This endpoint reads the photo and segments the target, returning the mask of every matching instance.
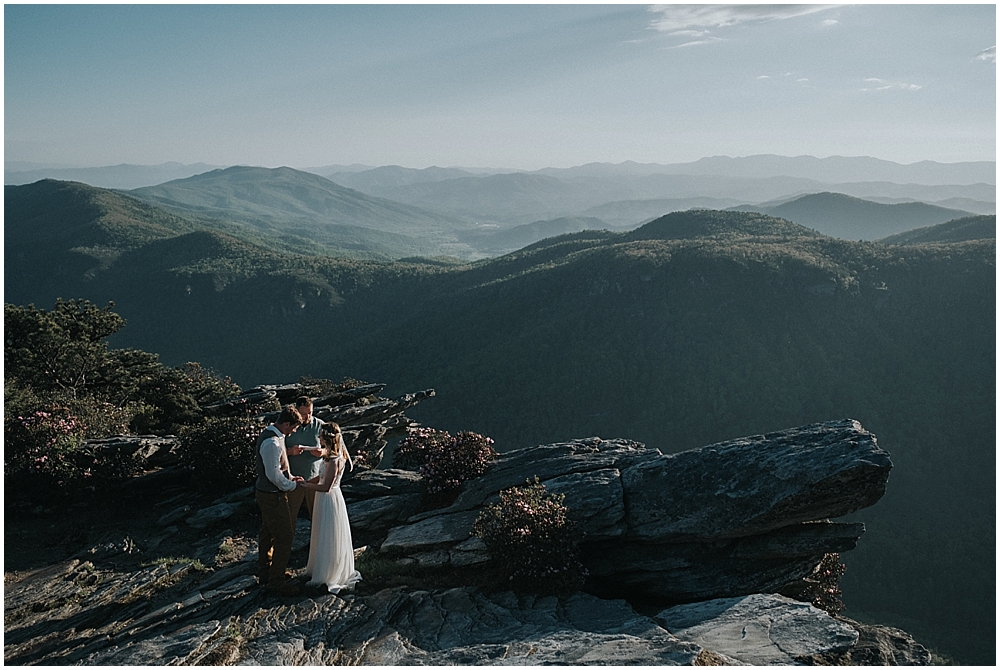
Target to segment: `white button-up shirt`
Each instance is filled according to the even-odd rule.
[[[285,450],[285,437],[277,427],[273,424],[267,427],[275,434],[261,442],[260,453],[264,466],[266,477],[280,490],[287,492],[296,489],[297,483],[287,477],[285,473],[289,472],[289,466]]]

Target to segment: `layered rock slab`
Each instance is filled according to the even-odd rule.
[[[860,635],[853,627],[810,605],[781,596],[768,594],[756,594],[738,598],[721,599],[671,607],[652,618],[680,639],[692,642],[751,665],[792,665],[808,655],[843,654],[857,643]]]
[[[592,575],[587,587],[600,594],[686,602],[781,590],[807,577],[826,553],[851,550],[865,529],[861,523],[832,523],[827,520],[874,504],[884,493],[892,465],[888,455],[856,420],[844,419],[734,440],[670,455],[632,441],[591,438],[512,451],[501,455],[482,476],[467,483],[451,507],[417,513],[410,497],[412,514],[404,520],[404,507],[370,499],[358,511],[368,520],[372,509],[387,509],[391,518],[378,521],[389,532],[381,548],[429,566],[449,565],[448,552],[469,538],[475,518],[484,507],[499,500],[498,491],[538,479],[553,493],[564,494],[569,517],[579,525],[582,558]],[[358,508],[361,489],[378,490],[365,482],[369,473],[362,473],[344,489]],[[378,492],[391,497],[392,489],[382,487]],[[439,558],[427,560],[430,551]],[[384,483],[390,475],[378,475]]]

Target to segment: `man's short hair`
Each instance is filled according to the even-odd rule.
[[[296,399],[294,404],[296,408],[301,407],[313,407],[313,401],[307,396],[301,396]]]
[[[303,419],[301,415],[295,407],[291,405],[287,405],[282,410],[275,424],[288,423],[296,427],[303,424]]]

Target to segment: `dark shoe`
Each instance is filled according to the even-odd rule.
[[[259,582],[262,586],[267,584],[269,580],[269,572],[264,572],[262,573],[258,573],[257,577]],[[294,579],[294,575],[290,572],[286,571],[284,575],[286,580]]]
[[[276,588],[266,587],[267,594],[282,597],[286,597],[295,596],[300,594],[300,589],[296,586],[287,582]]]

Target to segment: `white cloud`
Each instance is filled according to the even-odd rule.
[[[672,33],[677,31],[719,28],[754,22],[764,22],[794,18],[828,10],[840,5],[655,5],[650,7],[648,11],[660,15],[651,21],[650,27],[661,32]]]
[[[708,35],[709,31],[705,30],[679,30],[668,33],[668,36],[687,37],[702,37]]]
[[[722,38],[714,37],[708,37],[710,38],[699,40],[691,41],[668,47],[665,48],[670,49],[674,49],[695,46],[713,43],[717,42],[724,41]]]
[[[892,82],[878,78],[866,78],[863,80],[864,86],[860,89],[863,91],[881,91],[896,90],[915,91],[920,90],[923,86],[914,84],[902,82]]]
[[[838,25],[839,23],[840,22],[836,19],[826,19],[821,22],[821,25],[826,26],[831,26]]]
[[[979,53],[975,58],[975,60],[987,61],[988,62],[996,63],[996,46],[993,46]]]

